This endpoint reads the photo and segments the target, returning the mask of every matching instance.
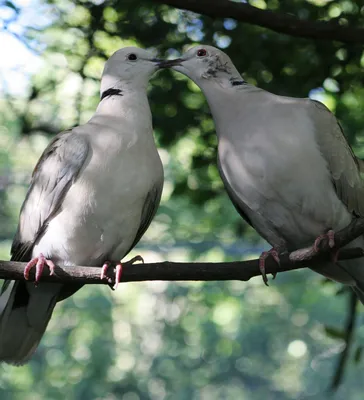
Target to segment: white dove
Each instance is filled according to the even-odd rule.
[[[158,62],[150,52],[139,48],[129,47],[118,50],[106,63],[101,80],[101,99],[95,113],[87,123],[57,135],[45,150],[35,168],[27,195],[21,210],[18,228],[11,250],[12,260],[29,262],[24,272],[26,279],[31,268],[36,265],[36,278],[38,282],[45,264],[52,270],[55,264],[63,267],[81,265],[102,266],[101,279],[110,262],[118,263],[116,285],[120,279],[122,265],[120,261],[136,244],[149,226],[159,205],[164,181],[162,164],[154,142],[151,113],[146,92],[150,76],[158,69]],[[2,310],[0,318],[0,360],[18,365],[26,362],[37,348],[57,302],[73,294],[81,286],[43,283],[36,287],[34,283],[22,281],[6,281],[0,299]]]
[[[227,192],[240,215],[258,231],[274,248],[262,254],[260,264],[265,281],[264,260],[270,253],[277,261],[279,252],[295,250],[319,242],[323,235],[329,235],[331,247],[334,245],[333,230],[339,230],[347,226],[353,218],[364,215],[364,181],[360,178],[359,164],[344,136],[341,128],[333,114],[321,103],[312,100],[279,96],[253,86],[245,82],[228,56],[212,46],[199,45],[192,48],[178,59],[165,61],[160,65],[165,68],[171,67],[192,79],[201,89],[207,99],[215,124],[218,140],[218,167]],[[364,259],[322,263],[314,266],[314,270],[334,280],[350,285],[364,304]],[[361,237],[350,243],[351,247],[364,247],[364,239]]]

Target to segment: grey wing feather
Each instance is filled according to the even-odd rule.
[[[159,205],[162,193],[163,186],[163,182],[155,185],[149,192],[144,203],[143,209],[142,211],[140,224],[135,238],[131,246],[125,255],[129,253],[136,245],[142,237],[148,228],[156,213]]]
[[[31,184],[21,210],[18,228],[11,250],[12,260],[25,261],[30,259],[33,246],[46,229],[48,222],[60,208],[63,200],[70,186],[79,174],[89,153],[89,145],[82,135],[78,135],[73,131],[66,131],[56,136],[47,147],[36,166],[32,176]],[[0,360],[19,365],[27,361],[35,351],[42,337],[51,316],[59,294],[62,289],[62,285],[43,284],[41,291],[31,292],[24,281],[5,281],[0,298]]]
[[[239,203],[239,199],[230,186],[226,177],[225,176],[222,166],[221,166],[219,158],[218,157],[217,164],[219,172],[219,173],[224,184],[225,189],[231,201],[235,208],[243,219],[251,226],[253,227],[251,220],[241,207]]]
[[[84,136],[77,134],[72,130],[59,133],[50,143],[43,153],[33,172],[31,183],[21,210],[18,228],[11,248],[12,260],[22,261],[29,260],[32,249],[36,241],[45,230],[48,222],[58,211],[67,192],[72,184],[78,176],[84,164],[89,153],[89,144]]]
[[[218,157],[218,166],[219,172],[224,184],[227,193],[231,201],[235,208],[243,219],[258,232],[258,234],[267,240],[273,247],[280,248],[281,250],[286,249],[289,241],[286,237],[282,237],[271,223],[258,212],[252,210],[240,199],[238,195],[231,186],[224,172],[224,169],[220,162]]]
[[[342,128],[333,114],[320,102],[309,100],[311,107],[317,142],[319,146],[320,150],[328,165],[336,191],[338,196],[347,207],[349,211],[359,216],[364,216],[364,182],[361,176],[362,161],[357,159],[354,154],[344,135]]]

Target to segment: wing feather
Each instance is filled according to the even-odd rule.
[[[156,213],[159,205],[162,193],[163,186],[163,182],[155,185],[149,192],[144,203],[143,209],[142,211],[140,224],[135,238],[131,246],[126,254],[128,254],[137,244],[148,228]]]
[[[61,208],[62,202],[71,185],[77,178],[87,158],[89,151],[89,144],[84,136],[75,133],[73,130],[62,132],[55,137],[46,148],[35,167],[30,185],[25,200],[21,209],[18,227],[11,249],[12,260],[19,261],[25,261],[30,259],[32,249],[38,238],[43,234],[47,227],[48,222]]]
[[[328,165],[337,194],[351,213],[360,216],[364,216],[364,181],[361,177],[361,161],[356,158],[350,146],[345,137],[341,126],[333,114],[321,103],[313,100],[309,100],[315,129],[316,137],[320,150]]]

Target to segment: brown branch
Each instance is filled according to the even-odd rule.
[[[212,263],[208,262],[204,263],[199,262],[193,263],[162,262],[154,263],[136,264],[124,267],[122,275],[122,282],[153,281],[191,281],[238,280],[247,281],[256,276],[260,276],[259,263],[257,259],[254,260],[229,262]],[[77,283],[86,284],[108,284],[114,282],[114,273],[111,268],[108,272],[109,281],[105,280],[101,281],[100,276],[101,269],[98,267],[76,266],[77,267],[55,268],[55,275],[50,276],[45,269],[40,281],[49,282]],[[21,262],[4,261],[0,261],[0,279],[24,280],[23,273],[26,264]],[[266,273],[275,273],[304,268],[309,266],[309,261],[284,262],[279,266],[272,260],[269,257],[266,261]],[[339,260],[362,257],[364,254],[361,248],[341,250]],[[30,272],[30,281],[34,280],[34,271]],[[328,259],[328,257],[318,257],[322,259]]]
[[[342,26],[338,22],[328,21],[315,21],[303,20],[291,15],[268,10],[262,10],[245,3],[238,2],[234,2],[227,0],[152,0],[153,2],[165,4],[180,9],[187,10],[214,18],[231,18],[249,24],[258,25],[267,28],[276,32],[298,37],[321,40],[339,41],[349,43],[364,43],[364,28],[348,26]]]
[[[345,333],[344,337],[345,345],[343,350],[339,358],[335,374],[332,381],[330,388],[330,392],[335,392],[343,382],[344,375],[349,358],[350,353],[354,337],[354,331],[358,310],[357,312],[358,299],[354,292],[350,290],[349,295],[349,302],[347,319],[345,329]]]
[[[259,264],[258,260],[212,263],[183,263],[165,262],[146,264],[137,264],[124,266],[122,277],[122,282],[151,281],[159,280],[166,281],[192,281],[201,280],[205,281],[222,280],[238,280],[247,281],[256,276],[260,276]],[[270,258],[266,259],[266,272],[271,274],[308,267],[310,263],[329,259],[331,250],[327,240],[322,240],[320,253],[316,254],[312,246],[307,248],[298,250],[286,255],[282,255],[280,265]],[[49,277],[48,270],[43,273],[41,280],[48,282],[66,282],[86,284],[108,284],[114,282],[114,275],[113,268],[109,268],[108,280],[100,281],[100,267],[93,267],[77,266],[64,268],[55,267],[55,275]],[[364,218],[354,219],[349,226],[335,234],[335,241],[337,249],[344,246],[364,232]],[[6,261],[0,261],[0,279],[24,280],[23,273],[25,263]],[[341,249],[338,259],[348,259],[362,257],[364,253],[362,249]],[[34,270],[30,276],[30,280],[34,280]]]

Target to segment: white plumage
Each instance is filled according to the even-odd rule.
[[[153,139],[152,120],[146,92],[149,78],[158,68],[157,61],[150,52],[137,48],[125,48],[116,52],[106,63],[101,82],[101,101],[94,115],[88,123],[57,135],[44,152],[35,169],[29,190],[21,211],[18,229],[12,248],[12,260],[28,261],[42,254],[60,266],[79,265],[102,265],[106,261],[118,262],[134,247],[148,227],[158,207],[163,187],[163,168]],[[46,328],[56,302],[74,293],[80,287],[41,283],[35,288],[34,283],[14,282],[7,281],[4,286],[0,301],[0,360],[20,365],[27,361],[36,348]]]
[[[227,191],[239,213],[276,249],[289,251],[313,244],[316,238],[330,229],[339,230],[347,226],[356,215],[364,216],[364,183],[360,176],[359,163],[353,154],[336,119],[326,107],[316,101],[278,96],[248,84],[243,79],[227,55],[214,47],[200,45],[189,50],[180,59],[163,62],[163,67],[170,67],[188,76],[201,88],[207,99],[215,122],[218,139],[218,161],[220,173]],[[319,264],[315,270],[334,280],[351,285],[364,303],[364,260],[351,260],[338,263]],[[363,247],[364,241],[362,237],[349,245]]]

